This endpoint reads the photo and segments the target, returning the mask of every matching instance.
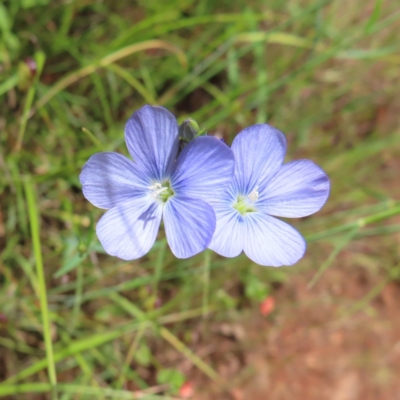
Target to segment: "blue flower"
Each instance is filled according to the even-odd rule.
[[[237,135],[231,146],[235,157],[235,170],[233,179],[223,196],[215,197],[212,205],[217,215],[217,227],[210,248],[221,255],[228,257],[238,256],[242,251],[253,261],[262,265],[275,267],[294,264],[304,255],[306,248],[305,241],[298,231],[284,222],[273,217],[303,217],[318,211],[326,201],[329,195],[330,185],[328,177],[319,167],[309,160],[299,160],[283,164],[286,148],[286,141],[284,135],[276,129],[266,124],[260,124],[245,129]]]
[[[179,141],[177,121],[171,113],[162,107],[145,106],[132,115],[126,124],[125,137],[127,148],[134,162],[120,154],[112,152],[104,152],[93,155],[84,166],[80,175],[84,196],[95,206],[108,210],[100,219],[96,228],[96,233],[106,252],[125,260],[131,260],[141,257],[149,251],[155,241],[162,218],[168,242],[174,255],[180,258],[187,258],[204,250],[209,244],[215,229],[216,221],[215,213],[207,201],[223,193],[233,174],[234,162],[232,151],[217,139],[209,136],[200,137],[192,140],[178,156]]]

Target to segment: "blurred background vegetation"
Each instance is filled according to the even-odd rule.
[[[395,0],[291,0],[287,1],[135,0],[2,0],[0,7],[0,251],[0,397],[11,399],[174,399],[183,398],[248,400],[303,399],[396,399],[400,389],[399,255],[400,87],[400,6]],[[317,215],[293,222],[309,241],[307,256],[296,266],[276,269],[257,266],[243,256],[227,260],[207,251],[189,260],[175,260],[168,248],[162,231],[150,254],[133,263],[106,256],[93,231],[102,212],[83,199],[78,174],[91,154],[105,150],[127,154],[123,137],[124,124],[131,113],[146,103],[167,106],[181,121],[190,115],[212,134],[224,137],[228,143],[244,127],[261,122],[271,123],[286,134],[289,146],[287,159],[310,158],[323,167],[332,179],[332,192],[327,204]]]

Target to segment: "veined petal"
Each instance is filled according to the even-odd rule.
[[[84,166],[80,175],[80,181],[83,187],[83,193],[87,200],[97,207],[105,209],[111,208],[127,200],[142,196],[144,192],[149,190],[145,187],[150,185],[146,180],[136,164],[122,155],[114,152],[104,152],[95,154],[91,157]]]
[[[177,121],[173,115],[169,111],[162,107],[152,106],[146,105],[134,113],[128,121],[125,128],[125,139],[129,152],[134,160],[142,170],[146,171],[146,175],[153,179],[160,181],[169,175],[172,165],[176,158],[178,151],[179,142]]]
[[[306,248],[306,242],[299,232],[289,225],[282,221],[263,213],[257,212],[246,215],[246,220],[245,229],[243,237],[243,246],[245,254],[252,260],[260,265],[277,267],[287,265],[293,265],[304,255]]]
[[[243,130],[237,135],[232,144],[232,148],[235,158],[235,185],[238,192],[244,195],[251,193],[255,188],[265,184],[272,178],[282,165],[286,150],[286,141],[284,135],[278,130],[266,124],[259,124],[247,128]]]
[[[323,170],[310,160],[298,160],[283,165],[280,169],[268,184],[264,190],[260,191],[260,196],[257,204],[257,208],[270,215],[285,217],[302,217],[307,216],[316,212],[324,205],[329,195],[330,185],[329,179]]]
[[[116,256],[125,260],[131,260],[139,258],[146,254],[151,248],[155,241],[160,224],[162,213],[162,204],[152,200],[149,196],[145,196],[124,202],[106,212],[99,221],[96,228],[97,235],[106,252],[111,255]]]
[[[217,197],[225,191],[232,178],[234,166],[234,157],[231,149],[217,138],[209,136],[203,136],[195,139],[185,146],[178,158],[172,176],[172,186],[175,192],[180,195],[204,200],[210,203],[211,199]]]
[[[211,249],[217,253],[225,257],[237,257],[243,250],[244,226],[244,218],[235,210],[230,207],[223,207],[219,206],[214,208],[217,218],[216,229],[209,247]]]
[[[210,242],[215,229],[215,214],[211,206],[201,200],[178,196],[173,196],[164,204],[164,216],[163,214],[166,235],[169,245],[174,255],[179,258],[188,258],[206,249]]]

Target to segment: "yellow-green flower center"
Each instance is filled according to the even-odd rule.
[[[254,204],[254,202],[256,199],[255,193],[256,191],[254,191],[247,196],[242,195],[238,195],[235,203],[233,204],[233,208],[237,210],[243,216],[251,212],[256,212],[257,210]],[[257,191],[257,196],[258,196],[258,192]]]
[[[174,191],[171,187],[169,180],[162,182],[154,182],[154,184],[149,187],[152,196],[157,199],[161,200],[164,203],[172,196],[174,195]]]

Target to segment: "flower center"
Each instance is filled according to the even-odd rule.
[[[233,206],[240,214],[244,216],[248,213],[252,212],[256,212],[257,210],[254,204],[258,199],[259,194],[258,191],[258,187],[256,187],[248,196],[240,195],[237,196],[237,199]]]
[[[174,192],[171,187],[169,181],[164,181],[166,182],[154,182],[154,184],[148,187],[153,198],[160,199],[160,200],[165,203],[168,199],[170,197],[174,195]]]

